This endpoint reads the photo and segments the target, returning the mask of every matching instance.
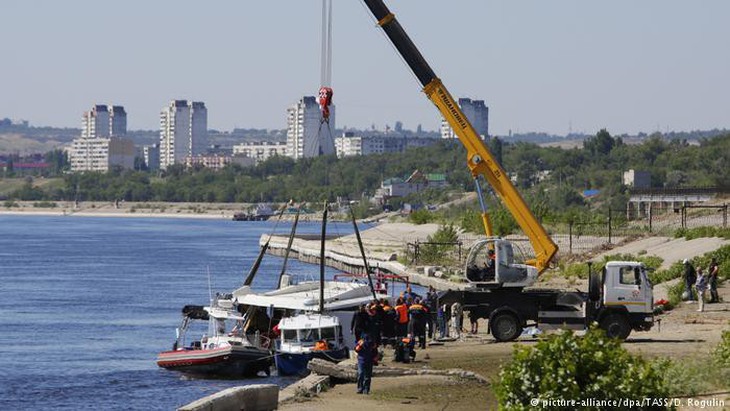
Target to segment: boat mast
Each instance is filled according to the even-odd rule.
[[[326,228],[328,212],[327,201],[326,199],[324,203],[324,208],[322,224],[321,237],[320,262],[320,287],[319,310],[320,314],[324,312],[324,292],[325,270],[325,246]]]
[[[364,266],[373,298],[374,300],[378,300],[376,294],[373,284],[371,276],[370,269],[366,256],[363,244],[353,209],[350,207],[353,225],[359,247],[363,261]]]
[[[281,283],[283,276],[285,273],[289,256],[297,226],[301,208],[298,206],[297,211],[290,235],[285,253],[283,265],[279,276],[277,285],[277,289],[281,288]]]

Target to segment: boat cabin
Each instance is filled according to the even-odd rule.
[[[337,349],[344,345],[341,326],[338,317],[316,314],[301,314],[291,317],[282,318],[278,326],[281,333],[276,349],[291,353]]]

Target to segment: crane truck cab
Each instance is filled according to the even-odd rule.
[[[590,273],[588,301],[591,320],[598,323],[599,327],[605,330],[608,335],[626,339],[632,330],[641,331],[647,331],[652,328],[654,322],[653,311],[653,286],[648,275],[648,270],[641,262],[610,261],[604,267],[601,273]]]

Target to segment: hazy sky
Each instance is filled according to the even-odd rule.
[[[614,134],[628,132],[730,128],[730,2],[723,0],[684,1],[662,0],[638,1],[633,0],[597,1],[392,0],[387,3],[454,96],[484,99],[490,108],[490,133],[541,131],[564,134],[571,130],[592,133],[604,127]],[[303,95],[315,95],[319,86],[321,0],[214,1],[168,0],[130,0],[110,2],[83,0],[4,0],[0,9],[0,118],[27,119],[33,124],[80,127],[81,113],[96,102],[125,105],[130,129],[157,129],[160,109],[172,99],[204,100],[209,110],[209,128],[285,128],[285,109]],[[334,0],[333,84],[338,126],[382,128],[400,119],[406,128],[437,129],[441,117],[420,91],[419,85],[359,0]]]

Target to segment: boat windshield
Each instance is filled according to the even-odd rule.
[[[300,342],[314,342],[317,338],[317,336],[316,329],[305,329],[303,330],[299,330]]]
[[[283,330],[283,338],[285,342],[297,342],[297,331],[295,330]]]
[[[320,331],[322,340],[335,340],[336,338],[336,328],[334,327],[325,327],[327,328],[322,328]]]

